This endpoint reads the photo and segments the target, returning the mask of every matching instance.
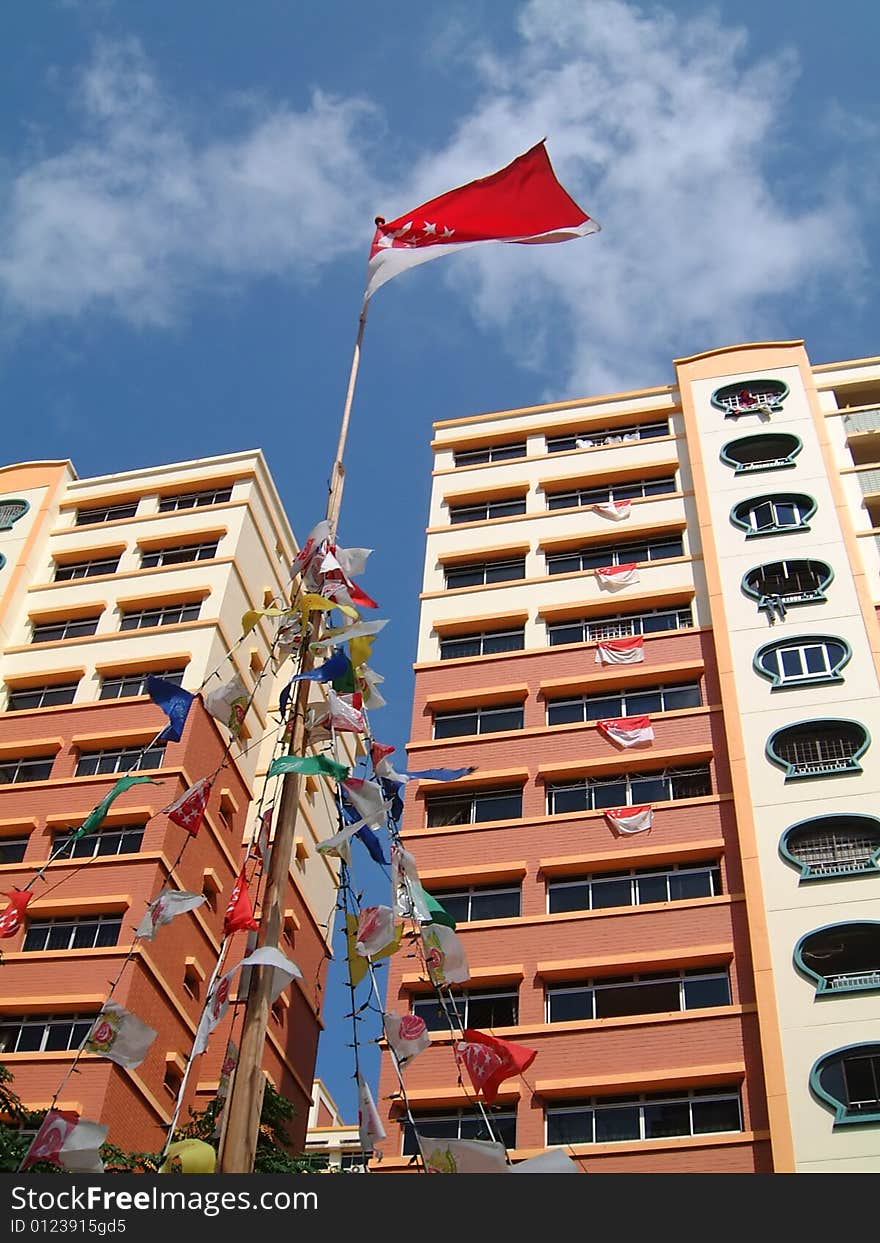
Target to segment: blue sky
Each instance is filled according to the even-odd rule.
[[[813,362],[877,354],[878,114],[874,59],[880,15],[870,0],[850,0],[831,9],[790,0],[630,5],[614,0],[471,0],[427,7],[396,3],[198,0],[38,0],[0,6],[0,365],[4,462],[71,457],[81,477],[261,446],[299,536],[323,515],[375,214],[393,217],[440,192],[498,168],[545,136],[560,181],[604,231],[561,247],[482,247],[405,273],[372,298],[349,443],[339,542],[375,548],[362,582],[390,620],[373,651],[388,705],[372,716],[376,735],[402,750],[408,734],[433,419],[671,381],[671,357],[742,340],[804,337]],[[344,996],[333,973],[318,1069],[349,1118],[356,1114]],[[381,874],[361,851],[358,878],[373,901],[381,895]],[[371,1045],[364,1063],[375,1085],[379,1053]],[[379,1023],[368,1013],[363,1035],[376,1036]]]

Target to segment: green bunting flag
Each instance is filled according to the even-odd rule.
[[[144,775],[127,775],[120,778],[109,792],[89,814],[73,835],[73,840],[77,840],[97,830],[103,821],[113,801],[120,795],[133,785],[141,783],[159,784],[153,779]]]
[[[431,916],[431,922],[435,923],[442,924],[454,930],[456,927],[456,921],[434,897],[422,888],[422,895],[428,910]]]
[[[277,758],[271,762],[268,775],[273,776],[293,772],[309,775],[328,775],[340,780],[347,777],[350,771],[348,767],[324,755],[308,756],[285,755]]]

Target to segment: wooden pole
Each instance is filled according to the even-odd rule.
[[[222,1173],[252,1173],[258,1139],[264,1084],[262,1061],[269,1015],[273,968],[258,965],[253,971],[245,1009],[238,1062],[230,1089],[227,1123],[220,1166]],[[302,774],[292,773],[284,776],[261,913],[259,939],[260,946],[278,947],[297,816],[301,799]],[[330,481],[326,515],[332,539],[337,527],[345,475],[343,460],[360,358],[368,305],[365,299],[361,311],[337,446]],[[304,725],[311,683],[302,680],[297,687],[289,754],[303,754],[307,743]],[[310,630],[307,626],[304,634],[303,673],[314,666],[314,658],[309,646]]]

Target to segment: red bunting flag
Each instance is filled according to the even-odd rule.
[[[30,1145],[20,1167],[22,1173],[38,1162],[45,1162],[60,1165],[60,1153],[63,1145],[76,1127],[79,1120],[79,1114],[74,1111],[57,1110],[50,1109],[46,1114]]]
[[[7,938],[13,936],[21,926],[27,906],[33,896],[32,891],[15,889],[3,895],[9,898],[9,904],[0,916],[0,938]]]
[[[254,917],[253,909],[248,891],[244,867],[236,879],[225,915],[223,931],[225,937],[240,930],[256,930],[259,926],[257,921]]]
[[[186,830],[194,838],[200,829],[212,788],[212,781],[208,778],[202,778],[182,794],[175,802],[163,809],[171,821]]]
[[[500,1084],[506,1079],[522,1073],[531,1065],[537,1055],[537,1050],[506,1041],[475,1029],[468,1028],[463,1032],[464,1040],[457,1047],[474,1087],[489,1105],[496,1100]]]

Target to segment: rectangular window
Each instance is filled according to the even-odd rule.
[[[99,948],[117,945],[122,923],[122,915],[100,915],[75,918],[50,918],[39,920],[29,920],[22,951],[43,951]]]
[[[94,1013],[89,1015],[71,1014],[25,1016],[20,1017],[4,1016],[0,1021],[0,1053],[58,1051],[66,1051],[78,1049],[84,1041],[98,1014]]]
[[[452,998],[445,998],[446,1011],[436,995],[413,1001],[412,1012],[424,1020],[429,1030],[436,1031],[447,1030],[452,1026],[463,1029],[473,1027],[480,1029],[513,1026],[517,1025],[518,1005],[518,991],[513,987],[495,989],[455,991]]]
[[[160,567],[213,559],[216,555],[219,541],[215,540],[209,542],[141,550],[141,564],[142,568]]]
[[[479,586],[525,578],[525,556],[501,561],[468,563],[458,566],[445,566],[445,589],[452,589],[471,586]]]
[[[75,776],[103,774],[128,773],[136,769],[143,770],[160,768],[164,762],[165,742],[152,744],[148,747],[135,746],[103,749],[92,751],[81,751],[78,759]]]
[[[582,432],[547,438],[546,445],[548,453],[567,452],[580,448],[603,447],[662,437],[670,434],[668,419],[623,427],[588,430]]]
[[[114,574],[118,568],[119,556],[74,562],[57,563],[54,578],[55,582],[69,581]]]
[[[99,696],[100,700],[117,699],[147,694],[146,686],[148,677],[153,676],[161,678],[178,686],[182,684],[184,670],[179,669],[174,670],[156,671],[119,675],[110,675],[103,677]]]
[[[562,783],[547,783],[547,814],[552,815],[705,796],[712,793],[709,766],[700,766],[692,769],[665,769],[655,773],[629,773]]]
[[[660,478],[637,480],[587,488],[579,488],[563,492],[547,493],[547,508],[551,510],[578,507],[623,500],[644,498],[677,492],[677,484],[674,476]]]
[[[445,1113],[412,1113],[416,1133],[427,1138],[486,1140],[501,1142],[508,1149],[516,1148],[516,1111],[489,1108],[485,1109],[488,1125],[484,1118],[484,1111],[474,1108]],[[402,1155],[411,1155],[419,1151],[412,1125],[407,1121],[401,1124],[403,1135]]]
[[[173,625],[198,619],[201,607],[201,600],[139,609],[122,613],[120,627],[122,631],[152,627]]]
[[[426,799],[426,819],[428,827],[440,827],[479,822],[521,818],[522,814],[522,788],[489,790]]]
[[[619,1096],[611,1098],[595,1097],[580,1101],[562,1102],[546,1109],[547,1145],[617,1142],[679,1136],[741,1131],[743,1127],[739,1091],[724,1087],[679,1092],[647,1093],[629,1097]]]
[[[457,923],[484,920],[515,918],[521,915],[521,886],[511,886],[477,886],[449,891],[430,889],[431,894]]]
[[[508,630],[483,632],[468,635],[440,637],[440,656],[441,660],[487,655],[524,649],[524,628],[520,627]]]
[[[55,759],[53,755],[32,756],[20,758],[11,758],[0,760],[0,784],[15,784],[25,782],[48,780]]]
[[[591,545],[582,549],[558,553],[546,553],[547,574],[552,575],[582,571],[610,565],[657,561],[683,555],[684,546],[681,536],[619,545],[612,548],[607,545]]]
[[[880,1057],[876,1054],[857,1055],[851,1052],[843,1054],[842,1065],[847,1108],[853,1113],[864,1112],[875,1113],[880,1105]]]
[[[71,829],[56,836],[53,849],[64,849],[61,858],[88,858],[133,853],[137,853],[140,849],[145,829],[143,823],[105,828],[98,832],[89,834],[81,838],[75,838],[75,830]]]
[[[32,629],[31,644],[39,644],[93,635],[97,632],[99,616],[75,618],[61,621],[33,622]]]
[[[717,860],[702,864],[678,864],[661,867],[589,874],[581,878],[547,883],[548,913],[557,913],[620,906],[634,906],[662,902],[717,896],[722,892],[720,865]]]
[[[453,712],[438,712],[434,714],[434,738],[439,739],[457,736],[483,734],[522,729],[524,712],[522,702],[512,705],[487,707]]]
[[[505,499],[491,499],[480,503],[454,506],[449,507],[450,523],[454,525],[526,514],[526,501],[525,496]]]
[[[663,632],[694,626],[692,611],[690,605],[680,608],[662,610],[657,609],[631,614],[616,614],[600,618],[547,623],[549,646]]]
[[[699,682],[672,686],[649,688],[636,688],[611,694],[591,696],[585,695],[574,698],[549,701],[547,705],[547,725],[583,722],[624,716],[666,712],[681,709],[701,706],[702,702]]]
[[[7,706],[7,711],[19,711],[68,704],[73,702],[78,685],[78,681],[67,683],[57,683],[19,689],[10,689]]]
[[[549,1023],[576,1020],[589,1020],[672,1012],[730,1005],[730,989],[727,969],[701,969],[697,972],[685,970],[671,973],[656,973],[591,980],[580,984],[546,988],[546,1018]]]
[[[8,864],[20,862],[24,858],[29,840],[29,835],[13,837],[0,837],[0,864]]]
[[[159,497],[158,512],[168,512],[189,509],[228,502],[231,498],[232,492],[232,486],[227,487]]]
[[[108,505],[85,509],[77,509],[75,520],[75,526],[91,525],[110,521],[130,518],[134,516],[138,507],[138,501],[132,501],[113,505]]]
[[[466,450],[454,450],[454,463],[455,467],[470,465],[484,464],[519,458],[526,456],[526,441]]]

